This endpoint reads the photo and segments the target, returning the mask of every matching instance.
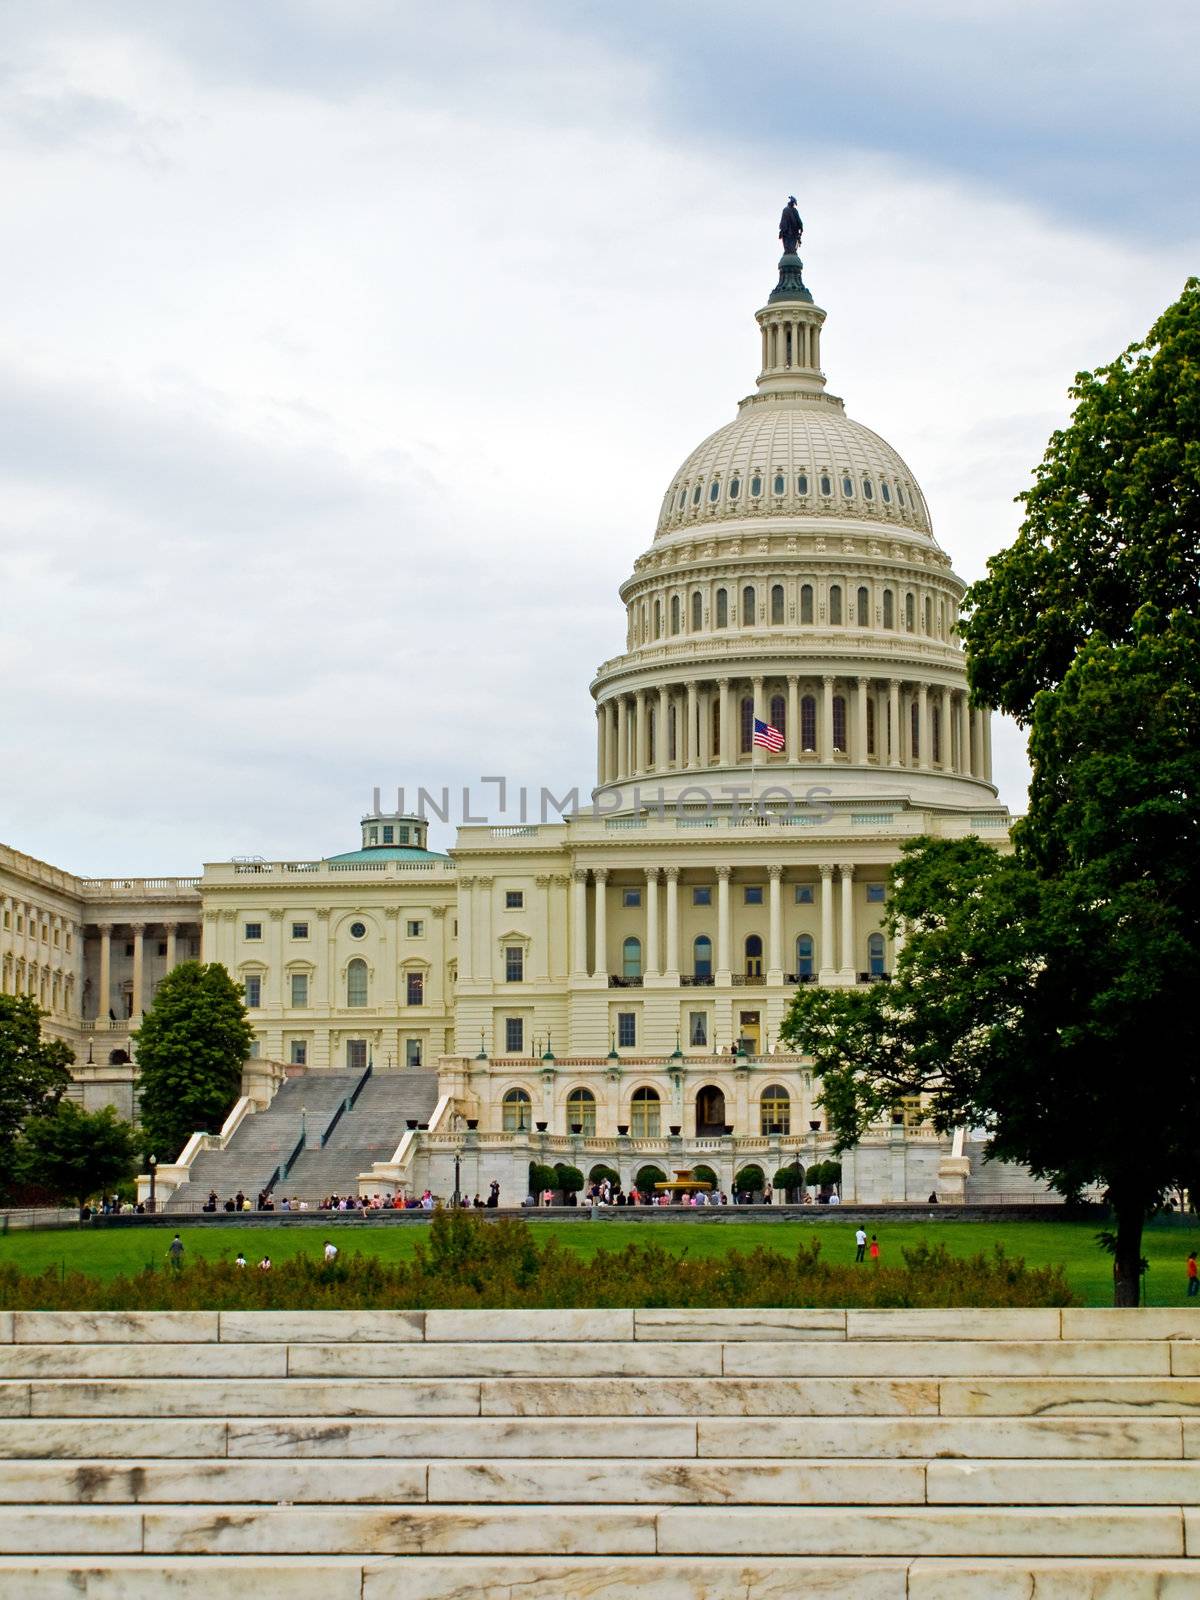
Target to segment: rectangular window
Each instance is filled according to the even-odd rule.
[[[291,1004],[292,1008],[306,1008],[308,1004],[308,975],[304,973],[293,973],[290,978]]]
[[[367,1063],[367,1041],[360,1039],[351,1039],[346,1042],[346,1061],[347,1069],[360,1072],[366,1069]]]
[[[707,1013],[701,1011],[690,1013],[689,1024],[689,1042],[692,1047],[705,1047],[708,1042]]]
[[[524,1048],[524,1019],[520,1017],[507,1017],[505,1021],[505,1048],[508,1053],[522,1053]]]
[[[167,945],[165,941],[159,941],[157,945],[157,952],[159,957],[165,957],[167,953]]]
[[[394,844],[394,825],[383,825],[383,844]]]
[[[261,1041],[256,1038],[251,1041],[249,1048],[249,1058],[256,1059],[260,1057],[261,1049]]]
[[[522,946],[511,946],[505,948],[505,980],[510,983],[523,981],[523,965],[524,951]]]
[[[416,1070],[422,1067],[422,1043],[420,1039],[410,1038],[405,1040],[405,1062],[407,1068]]]
[[[639,908],[642,903],[641,889],[625,888],[622,892],[622,906],[626,908]]]
[[[247,922],[244,926],[244,938],[248,941],[260,941],[262,937],[262,925],[258,922]]]
[[[300,921],[291,923],[291,938],[294,940],[307,940],[309,936],[309,925],[307,921]]]
[[[247,1008],[253,1009],[261,1007],[261,979],[259,975],[252,974],[245,977],[245,1001]]]
[[[632,1048],[636,1046],[636,1012],[619,1012],[617,1016],[617,1044],[622,1048]]]
[[[124,946],[124,953],[127,958],[131,958],[134,954],[134,946],[133,942],[126,942]]]
[[[407,1005],[412,1006],[423,1006],[423,974],[418,972],[409,972],[406,977],[406,987]]]
[[[802,884],[795,885],[795,903],[800,904],[806,904],[810,905],[814,903],[814,889],[812,885]]]
[[[292,1040],[290,1046],[290,1064],[302,1066],[307,1065],[307,1041],[301,1040]]]
[[[692,891],[692,903],[696,906],[710,906],[712,902],[712,890],[710,886],[695,886]]]
[[[763,905],[763,887],[760,885],[749,885],[744,887],[744,903],[747,905]]]
[[[406,923],[406,936],[410,938],[419,938],[423,936],[424,927],[423,921],[417,920],[408,920]]]
[[[522,909],[524,906],[524,895],[523,891],[509,890],[505,892],[505,901],[506,909]]]
[[[867,891],[866,896],[868,903],[882,903],[885,901],[886,885],[879,883],[869,883],[866,887]]]

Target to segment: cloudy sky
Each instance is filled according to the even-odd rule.
[[[752,389],[759,348],[752,315],[773,283],[779,204],[795,191],[806,222],[805,273],[829,315],[823,350],[831,388],[905,455],[926,490],[940,541],[968,580],[1015,532],[1017,494],[1065,410],[1070,377],[1139,337],[1199,263],[1200,11],[1192,0],[1006,0],[811,1],[611,0],[607,4],[373,0],[4,0],[0,24],[0,840],[86,874],[187,872],[228,855],[305,856],[351,847],[372,787],[460,785],[488,772],[563,789],[590,782],[595,756],[589,677],[624,640],[617,586],[650,538],[662,493],[680,460]],[[1001,796],[1019,810],[1026,784],[1020,735],[998,732]]]

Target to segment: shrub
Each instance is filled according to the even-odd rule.
[[[558,1176],[553,1166],[531,1161],[529,1165],[529,1193],[536,1197],[543,1191],[547,1189],[554,1190],[558,1187]]]
[[[592,1167],[589,1176],[589,1183],[600,1183],[607,1179],[614,1188],[620,1185],[620,1176],[617,1170],[607,1165],[600,1163]]]
[[[653,1194],[655,1184],[667,1181],[666,1174],[655,1165],[645,1165],[638,1170],[635,1179],[635,1185],[639,1192]]]
[[[791,1194],[798,1194],[803,1190],[805,1179],[804,1169],[797,1163],[777,1169],[772,1182],[775,1189]]]
[[[553,1187],[562,1191],[564,1198],[571,1195],[577,1195],[584,1187],[584,1178],[582,1172],[577,1167],[557,1162],[554,1167],[555,1179]]]
[[[751,1165],[744,1168],[736,1175],[734,1185],[735,1189],[740,1192],[761,1193],[765,1190],[765,1176],[762,1168],[757,1165]]]
[[[712,1168],[706,1165],[702,1165],[693,1169],[693,1176],[698,1180],[707,1182],[715,1189],[719,1187],[718,1176]]]

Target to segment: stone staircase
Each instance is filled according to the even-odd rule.
[[[315,1203],[328,1194],[358,1194],[358,1174],[369,1171],[374,1162],[387,1162],[395,1152],[409,1120],[427,1123],[438,1102],[438,1077],[435,1072],[372,1073],[352,1108],[342,1114],[323,1148],[307,1148],[278,1187],[276,1193]]]
[[[1183,1600],[1200,1594],[1200,1310],[755,1311],[0,1313],[0,1593],[36,1600],[479,1600],[1029,1600]]]

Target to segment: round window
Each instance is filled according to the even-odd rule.
[[[351,936],[356,939],[361,939],[365,936],[367,931],[366,926],[362,921],[355,921],[350,925],[349,932]]]

